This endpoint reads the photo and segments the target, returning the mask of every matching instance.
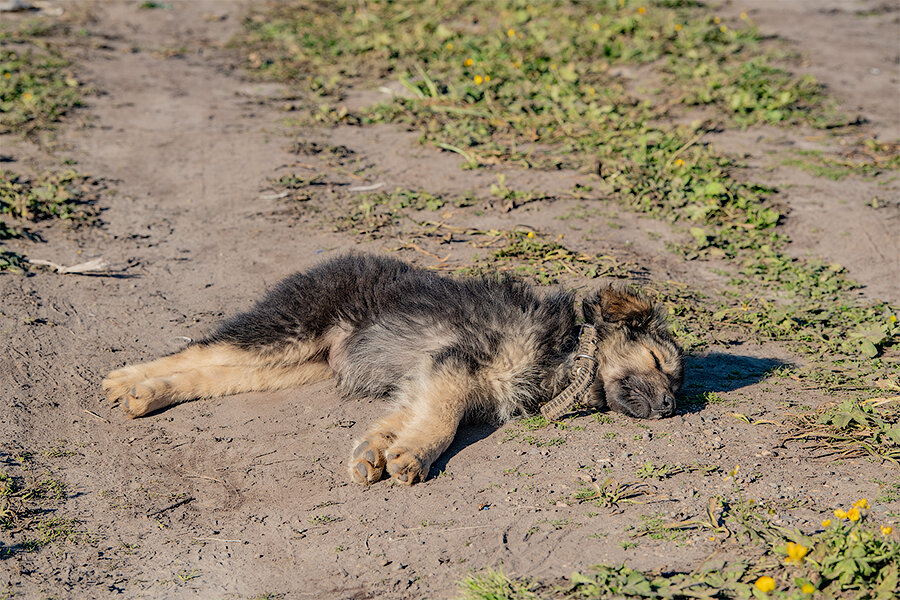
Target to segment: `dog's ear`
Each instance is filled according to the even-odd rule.
[[[624,324],[632,326],[642,326],[646,325],[655,318],[656,312],[653,306],[646,298],[626,290],[621,290],[610,287],[590,295],[583,301],[582,310],[586,322],[596,325],[604,324]]]

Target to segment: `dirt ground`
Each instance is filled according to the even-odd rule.
[[[738,480],[748,496],[782,501],[784,525],[807,526],[838,506],[877,496],[885,481],[898,482],[896,469],[862,460],[825,463],[782,441],[778,429],[737,420],[732,413],[776,421],[797,405],[815,406],[831,398],[795,379],[764,376],[775,365],[804,363],[781,344],[756,345],[723,330],[719,345],[689,359],[687,378],[693,392],[716,392],[723,401],[646,424],[611,414],[611,423],[587,414],[568,422],[568,428],[524,432],[520,427],[467,426],[433,470],[431,480],[411,488],[384,482],[366,488],[349,483],[344,467],[352,442],[385,408],[375,401],[342,401],[330,382],[274,393],[257,393],[183,405],[134,422],[104,400],[99,383],[108,370],[178,349],[251,301],[280,278],[348,249],[386,251],[399,245],[396,240],[361,241],[276,198],[268,182],[318,158],[290,152],[298,132],[285,124],[281,86],[246,81],[227,45],[247,8],[241,1],[172,2],[171,10],[139,10],[136,2],[97,2],[76,55],[79,78],[96,90],[57,133],[53,153],[106,182],[99,228],[73,230],[47,225],[40,245],[20,245],[30,256],[68,265],[101,256],[112,264],[113,276],[65,276],[46,271],[0,277],[0,437],[12,444],[0,452],[2,461],[27,450],[70,491],[55,513],[77,521],[84,540],[16,553],[21,536],[5,532],[0,540],[0,586],[16,598],[255,598],[454,598],[459,580],[473,570],[501,566],[506,573],[552,580],[600,562],[660,571],[689,570],[721,548],[701,532],[676,541],[629,537],[644,515],[681,519],[702,515],[708,498],[732,489],[723,473],[740,464]],[[853,179],[836,182],[767,162],[773,151],[807,144],[810,132],[759,128],[713,139],[718,148],[741,151],[757,179],[774,182],[790,210],[786,226],[796,254],[840,262],[862,284],[865,296],[900,303],[897,186]],[[764,31],[786,37],[808,59],[808,67],[846,107],[869,120],[868,129],[886,140],[900,138],[900,12],[888,2],[748,1],[727,4],[722,11],[748,11]],[[672,235],[667,225],[605,205],[586,211],[573,200],[509,210],[463,211],[453,222],[500,228],[525,224],[565,235],[569,246],[640,266],[643,278],[682,281],[702,288],[722,282],[708,263],[686,262],[663,248]],[[414,134],[386,127],[311,130],[300,139],[345,145],[372,165],[370,183],[447,192],[488,188],[498,171],[462,171],[458,156],[417,145]],[[618,511],[580,505],[570,499],[575,490],[610,477],[626,483],[645,462],[721,467],[707,476],[699,469],[656,482],[641,504],[622,505]],[[14,158],[11,167],[39,169],[52,159],[45,148],[14,136],[1,136],[2,155]],[[588,174],[505,171],[517,188],[568,190]],[[449,264],[461,264],[473,251],[463,244],[448,246]],[[889,522],[900,510],[895,499],[873,508]],[[436,259],[409,249],[400,255],[426,265]],[[875,195],[888,203],[877,211],[864,205]]]

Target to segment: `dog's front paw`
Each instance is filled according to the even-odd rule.
[[[385,459],[383,450],[369,440],[367,440],[358,444],[352,453],[349,470],[352,478],[356,483],[365,484],[371,484],[377,482],[382,478],[385,466]]]
[[[419,482],[424,481],[427,475],[430,465],[425,465],[422,460],[415,455],[412,451],[404,447],[394,446],[387,451],[386,458],[387,463],[386,466],[389,475],[402,483],[409,485]]]

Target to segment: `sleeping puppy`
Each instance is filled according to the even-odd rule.
[[[389,257],[349,254],[283,280],[249,311],[224,322],[213,334],[172,355],[115,370],[102,383],[109,400],[120,402],[129,417],[139,417],[185,401],[251,391],[274,390],[334,377],[345,396],[386,398],[391,404],[390,413],[372,426],[352,451],[349,468],[352,479],[363,484],[375,483],[386,474],[408,485],[425,479],[432,463],[448,448],[464,418],[503,423],[517,415],[539,411],[554,419],[578,405],[611,409],[640,419],[671,416],[683,376],[683,356],[660,311],[635,292],[607,288],[588,296],[582,303],[583,324],[577,324],[573,293],[562,291],[543,293],[510,277],[449,278]]]

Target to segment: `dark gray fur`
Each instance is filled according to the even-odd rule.
[[[346,357],[335,370],[341,390],[349,396],[389,397],[422,360],[428,360],[437,368],[446,365],[474,372],[488,367],[508,333],[527,331],[530,342],[538,351],[539,360],[519,384],[537,392],[521,410],[530,413],[565,386],[577,339],[576,315],[573,293],[558,290],[539,294],[533,287],[506,276],[455,279],[390,258],[366,255],[346,255],[326,262],[306,272],[294,274],[278,284],[248,312],[233,317],[200,344],[227,343],[258,354],[276,356],[293,343],[312,340],[339,326],[347,330]],[[679,351],[658,312],[635,321],[616,323],[600,314],[598,295],[585,301],[586,322],[597,324],[601,337],[624,331],[629,339],[652,334]],[[608,404],[600,381],[589,404],[601,407]],[[636,416],[648,416],[629,409],[624,401],[611,407]]]

